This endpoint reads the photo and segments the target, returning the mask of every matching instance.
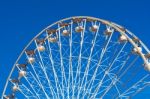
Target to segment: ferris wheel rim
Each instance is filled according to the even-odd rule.
[[[54,22],[46,27],[47,28],[42,29],[42,31],[41,31],[32,38],[29,42],[24,48],[21,52],[17,59],[12,67],[12,68],[7,78],[2,94],[1,99],[3,99],[4,94],[6,90],[6,88],[8,84],[10,78],[14,70],[16,65],[22,56],[25,51],[35,39],[39,36],[45,31],[55,25],[59,23],[64,21],[73,19],[74,18],[91,18],[101,22],[106,22],[106,24],[112,27],[118,31],[119,31],[119,33],[124,35],[128,38],[130,43],[136,48],[137,48],[137,46],[126,33],[121,30],[120,28],[122,28],[122,26],[116,23],[109,21],[99,18],[88,16],[72,16],[74,17],[70,17],[62,19],[61,19],[58,21]],[[150,51],[146,45],[139,39],[140,41],[140,43],[144,49],[145,49],[147,53],[150,53]],[[139,52],[140,55],[144,62],[144,63],[148,64],[144,55],[142,52]],[[137,38],[137,36],[132,33],[132,32],[125,28],[126,32],[132,36],[132,37]]]

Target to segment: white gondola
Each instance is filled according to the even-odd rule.
[[[112,34],[113,33],[113,29],[108,28],[104,31],[104,35],[108,36]]]
[[[33,57],[29,57],[28,60],[28,62],[32,64],[33,63],[35,62],[35,58]]]
[[[144,65],[145,69],[149,71],[150,71],[150,62],[148,62],[147,66],[145,63]]]
[[[15,94],[13,92],[12,94],[6,95],[4,95],[4,99],[15,99]],[[2,99],[3,99],[3,98],[2,97]]]
[[[96,25],[91,26],[89,29],[91,32],[96,32],[98,30],[98,26]]]
[[[26,71],[21,70],[19,73],[19,78],[20,78],[26,75]]]
[[[17,85],[14,85],[12,88],[12,90],[15,92],[19,90],[17,89],[19,89]]]
[[[137,48],[133,48],[132,52],[135,54],[139,54],[137,53],[142,52],[142,47],[138,46]]]
[[[4,96],[4,99],[11,99],[7,96]]]
[[[76,32],[82,32],[84,28],[82,27],[84,26],[77,26],[75,29]]]
[[[125,35],[121,35],[119,38],[119,42],[126,42],[128,40],[126,36]]]
[[[49,42],[53,43],[57,41],[57,37],[49,37],[48,40]]]
[[[65,29],[66,30],[63,30],[62,34],[65,36],[67,36],[71,33],[69,31]]]
[[[41,52],[45,51],[45,47],[42,45],[38,45],[37,49]]]
[[[11,99],[10,96],[4,95],[4,99]]]

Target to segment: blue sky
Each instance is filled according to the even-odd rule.
[[[0,55],[0,81],[2,82],[0,88],[0,94],[3,87],[6,79],[12,67],[12,66],[20,53],[30,40],[39,32],[44,28],[50,24],[60,19],[72,16],[91,16],[100,18],[112,21],[124,26],[130,30],[136,35],[150,48],[150,30],[149,32],[150,26],[150,1],[148,0],[0,0]],[[141,97],[148,94],[147,90],[138,95],[137,96],[137,97]]]

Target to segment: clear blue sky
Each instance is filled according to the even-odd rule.
[[[130,30],[136,35],[150,48],[150,1],[148,0],[0,0],[0,81],[3,83],[0,83],[0,94],[2,90],[6,79],[12,67],[18,56],[23,49],[32,38],[39,32],[44,28],[50,24],[60,19],[72,16],[89,16],[98,17],[103,19],[110,20],[124,26]],[[149,89],[148,89],[136,96],[140,99],[144,96],[150,94]]]

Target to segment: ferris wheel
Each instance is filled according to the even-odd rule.
[[[141,91],[146,87],[150,85],[150,52],[148,48],[144,45],[142,41],[127,29],[115,23],[101,19],[92,17],[80,16],[63,19],[49,26],[44,29],[32,39],[22,52],[15,63],[10,73],[5,85],[2,95],[2,99],[100,99],[126,99],[134,96]]]

